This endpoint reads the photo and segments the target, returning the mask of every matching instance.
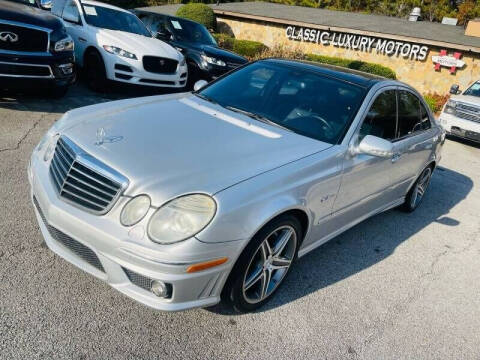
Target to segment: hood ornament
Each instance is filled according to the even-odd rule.
[[[17,42],[19,40],[19,36],[12,32],[7,31],[3,32],[0,32],[0,40],[4,42],[8,42],[13,43]]]
[[[95,143],[96,146],[101,146],[105,143],[112,143],[120,141],[123,139],[123,136],[107,136],[107,133],[104,127],[101,127],[97,129],[96,133],[96,137],[97,141]]]

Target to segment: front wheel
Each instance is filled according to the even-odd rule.
[[[224,291],[224,298],[231,303],[236,311],[241,312],[252,311],[264,305],[278,289],[288,273],[297,255],[299,244],[302,237],[302,230],[300,222],[294,216],[288,215],[277,218],[268,224],[256,234],[250,243],[245,249],[233,269]]]
[[[407,195],[404,203],[402,209],[407,212],[413,212],[420,204],[424,197],[425,192],[426,192],[430,182],[432,174],[432,166],[428,166],[428,167],[424,169],[420,175],[415,183],[410,190]]]
[[[107,83],[107,79],[105,66],[102,58],[100,54],[96,51],[92,51],[86,56],[85,63],[85,74],[88,87],[92,90],[96,92],[104,92],[106,88]]]

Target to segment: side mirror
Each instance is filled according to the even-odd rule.
[[[455,85],[452,85],[449,92],[450,92],[450,94],[456,95],[460,93],[459,86],[458,84],[453,84]]]
[[[208,82],[204,80],[198,80],[194,85],[193,91],[198,91],[204,87],[208,84]]]
[[[51,10],[52,6],[52,0],[40,0],[40,7],[45,10]]]
[[[378,157],[387,158],[391,158],[393,155],[393,145],[390,141],[371,135],[366,135],[362,140],[358,146],[356,153],[361,154],[365,154]]]
[[[68,22],[76,24],[80,24],[80,18],[78,14],[66,13],[63,16],[63,20],[67,21]]]

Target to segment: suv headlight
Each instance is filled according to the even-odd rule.
[[[56,42],[55,43],[54,48],[55,52],[72,51],[74,50],[74,42],[72,38],[68,35],[66,37]]]
[[[113,46],[108,45],[104,45],[103,48],[108,52],[113,54],[131,59],[137,60],[137,59],[136,55],[120,48]]]
[[[455,110],[457,105],[457,102],[453,100],[448,100],[445,107],[445,112],[451,114],[455,114]]]
[[[209,64],[211,64],[219,66],[226,66],[226,63],[222,60],[212,57],[205,55],[201,55],[203,61]]]
[[[207,226],[213,218],[216,212],[216,202],[212,197],[202,194],[192,194],[179,197],[169,202],[158,209],[151,218],[148,225],[148,234],[151,240],[163,244],[169,244],[185,240],[197,234]]]
[[[131,226],[136,224],[142,220],[150,209],[151,201],[149,196],[145,195],[138,195],[127,202],[123,208],[120,215],[120,221],[122,225],[127,226]]]

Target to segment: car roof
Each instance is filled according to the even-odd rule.
[[[193,23],[201,26],[205,26],[204,25],[198,22],[188,19],[181,17],[176,16],[164,13],[154,12],[142,9],[135,9],[134,12],[135,13],[149,14],[150,15],[163,16],[170,19],[177,19],[183,21]]]
[[[86,5],[90,5],[99,6],[107,8],[112,9],[123,12],[130,13],[130,11],[105,3],[97,1],[89,0],[80,0],[81,4]]]
[[[272,58],[268,59],[262,60],[268,62],[282,64],[301,69],[306,69],[340,80],[351,83],[364,88],[368,89],[380,82],[385,81],[391,81],[391,80],[383,77],[347,68],[315,62],[302,60],[293,60],[277,58]]]

